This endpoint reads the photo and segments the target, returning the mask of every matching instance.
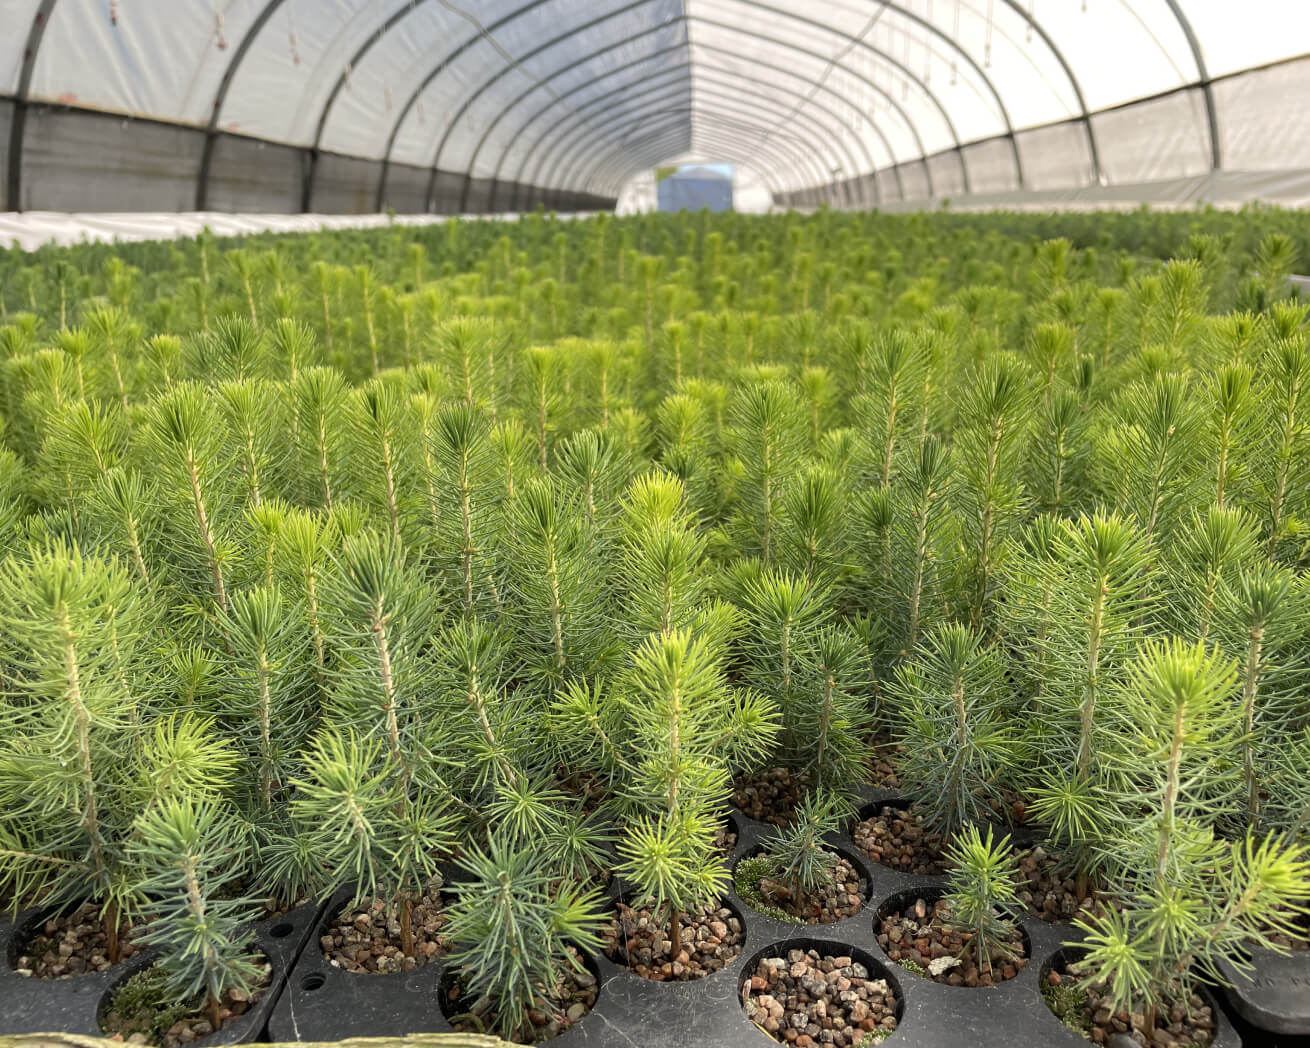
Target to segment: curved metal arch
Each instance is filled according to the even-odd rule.
[[[801,170],[812,170],[822,179],[830,176],[817,153],[821,147],[821,140],[808,139],[789,132],[785,138],[790,149],[784,151],[790,164]],[[600,154],[587,159],[593,166],[577,173],[578,185],[589,185],[603,166],[617,162],[626,149],[632,149],[632,142],[641,141],[639,137]],[[718,96],[725,112],[743,119],[755,110],[748,108],[744,111],[729,107],[738,103],[749,108],[751,102],[726,96]],[[608,123],[632,119],[653,106],[667,103],[667,98],[648,99],[634,111],[615,115]],[[658,117],[677,115],[695,116],[698,112],[693,103],[683,106],[653,111]],[[688,119],[687,126],[694,132],[697,122]],[[746,120],[737,120],[745,127]],[[775,107],[772,112],[781,112]]]
[[[356,68],[372,48],[377,43],[398,24],[420,8],[428,0],[406,0],[403,6],[386,18],[365,40],[356,50],[335,81],[320,111],[312,144],[309,149],[308,162],[302,185],[301,198],[301,212],[307,214],[311,209],[314,183],[321,152],[321,145],[326,126],[335,102],[347,83],[349,70]]]
[[[706,140],[714,144],[714,149],[722,148],[722,143],[728,146],[723,155],[728,159],[755,167],[759,172],[771,194],[775,196],[787,191],[782,186],[779,173],[760,166],[751,140],[726,127],[707,128]],[[665,156],[669,146],[669,138],[675,129],[670,129],[652,137],[643,148],[641,159],[618,176],[620,186],[634,172],[646,167]],[[693,144],[689,140],[688,149]]]
[[[35,12],[26,39],[13,106],[9,134],[6,204],[8,210],[16,212],[21,210],[22,157],[25,140],[25,127],[29,95],[37,58],[44,35],[57,0],[41,0]]]
[[[550,158],[549,176],[551,181],[567,182],[572,175],[579,157],[587,155],[580,150],[581,143],[594,135],[601,125],[585,124],[574,128],[551,143],[547,150],[542,153],[538,170],[545,181],[547,174],[547,155],[560,151]],[[833,135],[832,127],[817,123],[837,144],[856,173],[859,172],[858,160],[840,136],[843,130],[854,137],[853,129],[848,123],[826,106],[818,105],[816,109],[827,116],[838,131]],[[754,77],[730,77],[726,81],[718,77],[706,78],[707,71],[724,72],[688,63],[686,67],[695,71],[694,78],[688,78],[693,85],[701,80],[723,87],[743,82],[763,85],[770,83]],[[871,169],[877,168],[865,143],[855,138]],[[558,171],[559,155],[572,155],[572,164],[564,171]],[[632,100],[648,93],[647,88],[628,96]],[[800,98],[800,92],[783,88],[787,94]],[[563,152],[565,144],[573,140],[567,154]]]
[[[522,183],[530,156],[536,158],[533,177],[534,183],[541,178],[545,154],[538,154],[537,149],[547,138],[576,115],[581,110],[570,113],[566,113],[553,123],[534,140],[533,148],[525,153],[515,173],[514,183]],[[895,107],[922,150],[922,142],[913,123],[895,101],[889,93],[857,72],[848,71],[875,91],[888,99],[889,103]],[[777,65],[752,59],[752,64],[757,67],[772,70],[801,79],[812,84],[818,84],[804,75]],[[870,125],[874,134],[879,138],[892,161],[893,165],[897,164],[896,153],[892,148],[889,141],[875,121],[870,120]],[[704,49],[720,54],[724,53],[733,54],[725,49],[699,42],[693,42],[691,47]],[[552,105],[547,105],[539,109],[523,126],[523,130],[535,122],[550,109]],[[844,96],[825,85],[821,85],[836,97],[840,98],[853,108],[858,109]],[[501,161],[496,168],[499,172],[505,154],[517,139],[517,135],[506,146]],[[787,42],[769,38],[780,46],[788,47]],[[967,179],[967,171],[964,167],[962,152],[960,152],[960,163]],[[649,60],[650,55],[646,58],[630,64],[635,65],[642,61]],[[875,170],[876,166],[870,157],[871,170]],[[862,142],[859,135],[854,136]],[[602,77],[596,77],[590,83]]]
[[[753,167],[759,167],[758,140],[742,132],[749,131],[761,134],[767,133],[765,126],[722,119],[698,130],[697,134],[716,149],[724,142],[741,151],[739,156],[724,152],[726,158]],[[634,173],[661,159],[667,153],[666,135],[651,138],[640,153],[633,155],[631,163],[616,170],[612,175],[612,184],[620,187]],[[814,187],[785,189],[777,172],[774,173],[775,184],[767,186],[774,197],[784,193],[804,192],[809,188],[831,198],[831,187],[825,182]],[[694,139],[689,146],[695,146]]]
[[[1030,14],[1017,0],[1001,0],[1016,13],[1035,31],[1055,57],[1069,81],[1081,112],[1079,119],[1084,126],[1088,144],[1094,184],[1103,184],[1103,175],[1097,142],[1091,119],[1091,114],[1084,97],[1081,85],[1061,50],[1037,19]]]
[[[569,160],[565,168],[560,170],[558,180],[567,186],[577,172],[580,165],[585,164],[593,157],[608,157],[626,148],[626,142],[620,140],[610,148],[595,152],[585,152],[576,148],[570,150]],[[825,152],[838,160],[845,153],[846,163],[855,163],[855,157],[840,141],[840,124],[836,130],[830,126],[815,124],[814,130],[823,132],[823,137],[810,146],[818,151],[822,143]],[[664,97],[654,99],[644,98],[644,104],[633,110],[616,108],[605,116],[604,121],[585,132],[584,138],[598,132],[604,133],[614,122],[638,118],[653,104],[666,102]],[[708,81],[715,89],[703,93],[707,96],[725,102],[736,102],[777,113],[786,112],[776,106],[760,102],[749,97],[732,96],[718,88],[729,86],[717,79]],[[643,101],[643,97],[660,88],[644,90],[633,95],[623,103]],[[698,72],[695,83],[700,84],[704,78],[702,72]],[[693,82],[689,77],[685,83],[689,88]]]
[[[760,9],[782,15],[817,26],[832,34],[840,36],[894,66],[906,77],[907,81],[915,83],[925,94],[939,113],[956,142],[960,157],[962,176],[967,183],[969,177],[968,170],[963,158],[961,141],[947,110],[940,100],[919,78],[914,72],[891,56],[867,43],[831,26],[826,26],[792,12],[768,6],[756,0],[742,0]],[[384,195],[386,174],[394,142],[405,119],[420,95],[442,69],[446,68],[456,55],[452,54],[424,79],[402,108],[389,136],[387,149],[383,158],[381,177],[379,181],[379,209]],[[511,66],[500,69],[489,81],[484,81],[476,93],[467,100],[453,119],[443,135],[433,160],[430,187],[434,184],[440,161],[440,155],[454,127],[472,103],[490,86],[506,74]],[[934,27],[928,24],[930,29],[958,50],[967,62],[987,85],[994,98],[1011,135],[1013,131],[1004,102],[990,80],[968,53]],[[697,20],[750,34],[754,31],[697,16],[689,16],[685,14],[662,25],[628,36],[622,43],[629,43],[677,21]],[[626,12],[641,3],[635,3],[592,21],[546,43],[523,57],[529,57],[550,46],[554,46],[569,36],[608,18]],[[837,66],[886,96],[873,82],[838,62]],[[754,32],[755,36],[795,50],[804,50],[789,42]],[[922,157],[927,155],[917,128],[901,111],[920,147]],[[1021,185],[1023,180],[1022,166],[1015,147],[1016,174]],[[517,15],[512,13],[496,24],[501,24]],[[821,60],[828,62],[831,56],[817,55]],[[559,73],[546,78],[547,82]]]
[[[785,49],[808,55],[822,61],[830,61],[829,57],[810,50],[792,42],[768,35],[754,30],[706,19],[695,15],[683,15],[683,19],[690,22],[701,22],[761,39]],[[890,105],[894,107],[905,123],[920,150],[922,155],[926,155],[926,151],[915,124],[889,93],[858,71],[837,62],[836,66],[874,91],[888,99]],[[891,149],[890,144],[871,119],[870,124],[875,128],[875,132],[882,140],[893,162],[893,169],[897,166],[895,151]],[[949,130],[953,128],[948,115],[931,91],[924,87],[925,94],[938,106]],[[874,54],[902,68],[896,60],[869,45],[861,45]],[[538,162],[531,177],[534,183],[540,179],[542,163]],[[692,46],[705,48],[719,52],[724,50],[705,44],[695,42]],[[516,181],[520,181],[526,169],[526,157],[516,176]],[[961,150],[960,155],[961,168],[966,180],[968,176]],[[558,121],[549,131],[558,126]]]
[[[470,175],[477,158],[490,135],[508,113],[540,88],[540,83],[530,87],[501,110],[484,131],[470,158],[468,168]],[[922,155],[926,155],[926,148],[915,126],[908,116],[895,102],[889,93],[880,90],[881,94],[888,99],[889,103],[895,106],[910,130]],[[510,142],[511,146],[523,130],[551,108],[553,104],[548,104],[530,117],[528,121],[521,125]],[[706,24],[717,25],[721,24],[697,15],[685,15],[685,20],[690,23],[702,22]],[[871,48],[888,62],[895,65],[908,75],[912,75],[901,66],[894,57]],[[943,108],[942,115],[948,129],[956,139],[957,147],[959,149],[959,138],[955,135],[953,124]],[[769,37],[764,34],[757,34],[762,39],[768,39],[772,42],[782,44],[786,43]],[[920,82],[919,85],[925,93],[931,95],[928,87]],[[709,45],[698,45],[689,41],[687,46],[689,51],[691,47]],[[749,30],[739,30],[755,36],[755,31]],[[591,56],[583,56],[578,62],[587,61]],[[470,180],[466,178],[465,184],[466,190]],[[892,151],[893,163],[896,163],[895,155]],[[803,50],[793,46],[792,50]],[[434,166],[438,162],[434,159]],[[752,0],[743,0],[744,3]],[[560,100],[556,99],[554,105]]]
[[[560,171],[558,158],[567,145],[575,163],[583,154],[580,147],[599,129],[610,122],[608,112],[603,124],[583,123],[555,139],[539,156],[537,172],[542,182],[568,182],[573,166]],[[858,160],[838,135],[832,135],[831,127],[824,128],[846,155],[846,161],[859,173]],[[816,109],[828,116],[838,129],[854,135],[852,127],[825,106],[817,104]],[[703,78],[708,70],[689,61],[682,68],[694,70],[696,78]],[[650,85],[644,85],[638,91],[626,96],[625,100],[636,99],[649,93]],[[866,145],[860,141],[861,149],[872,170],[877,168]],[[754,77],[734,77],[732,81],[759,84],[769,83]],[[583,110],[609,100],[602,96],[587,103]],[[708,82],[721,86],[727,86],[716,76]],[[790,89],[781,89],[794,97],[799,97],[799,93]],[[626,85],[622,90],[626,91],[633,85]],[[889,151],[894,164],[895,155]],[[689,77],[688,83],[696,82]],[[616,102],[616,106],[624,103]]]
[[[499,67],[489,79],[484,80],[475,92],[468,97],[450,119],[438,143],[432,162],[427,195],[427,204],[430,209],[442,154],[453,132],[469,109],[487,90],[517,67],[513,64],[506,64]],[[658,0],[631,0],[622,6],[595,17],[539,44],[516,59],[519,64],[563,43],[582,32],[627,14]],[[592,53],[589,57],[625,46],[640,34],[632,34]],[[548,83],[571,67],[564,67],[543,78],[537,78],[537,86]],[[467,172],[461,197],[465,197],[470,176]],[[659,31],[666,28],[672,21],[652,28],[649,32]],[[399,120],[394,130],[399,131]]]
[[[261,31],[285,0],[268,0],[247,29],[231,58],[220,81],[207,123],[196,189],[196,211],[207,210],[209,176],[218,133],[218,125],[222,108],[235,77],[246,55]]]
[[[1217,107],[1211,80],[1199,40],[1190,21],[1184,13],[1178,0],[1165,0],[1178,22],[1187,42],[1195,63],[1205,103],[1211,147],[1211,170],[1219,170],[1222,166],[1222,156],[1217,115]]]

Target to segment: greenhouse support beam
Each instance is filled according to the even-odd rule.
[[[598,124],[584,123],[557,137],[541,154],[537,170],[544,180],[548,170],[552,181],[559,180],[556,171],[558,155],[577,155],[579,140],[572,137],[581,133],[584,137],[594,132]],[[863,139],[856,135],[852,126],[833,110],[820,103],[815,103],[815,108],[828,116],[834,124],[848,135],[858,144],[871,171],[877,166]],[[695,77],[722,86],[727,86],[718,78],[706,79],[706,72],[729,72],[713,67],[699,67],[689,62],[687,68],[695,70]],[[735,82],[745,82],[763,85],[778,89],[776,83],[753,77],[744,77],[733,73],[729,73],[730,79]],[[602,101],[598,97],[582,107],[572,116],[580,116],[582,111]],[[854,165],[858,173],[859,167],[858,160],[847,151],[847,160]],[[801,92],[788,88],[780,88],[792,97],[801,97]],[[571,138],[574,143],[568,147],[568,153],[552,155],[557,150],[563,150]],[[645,84],[642,91],[630,96],[634,98],[645,92]],[[884,145],[890,153],[890,146],[883,137]],[[550,157],[550,166],[547,168],[547,157]],[[840,134],[836,138],[840,142]],[[624,90],[631,86],[627,85]]]
[[[926,152],[925,144],[914,122],[889,92],[853,69],[838,63],[837,67],[849,75],[859,78],[873,91],[884,97],[905,124],[921,153]],[[937,107],[949,131],[955,139],[962,170],[965,170],[961,144],[947,111],[929,88],[892,56],[866,44],[866,49],[898,68],[907,76],[913,78],[923,92]],[[791,42],[752,30],[717,22],[695,15],[686,15],[686,20],[693,24],[702,23],[737,31],[766,41],[781,48],[796,51],[820,60],[824,57],[819,53],[802,48]],[[775,64],[752,58],[750,63],[755,67],[770,70],[804,80],[808,84],[825,90],[850,104],[849,100],[821,82]],[[539,108],[519,129],[505,147],[495,169],[498,175],[506,153],[511,149],[525,129],[537,122],[566,95]],[[889,141],[873,119],[864,114],[868,118],[873,132],[882,142],[893,164],[898,162]],[[692,47],[740,58],[738,53],[697,41]],[[543,140],[571,116],[566,114],[536,138],[533,153]],[[525,152],[514,181],[522,181],[529,152]],[[610,70],[573,90],[581,89],[614,72]],[[863,145],[863,138],[852,130],[852,134]],[[870,170],[877,169],[870,155],[869,160]],[[633,65],[648,60],[650,56],[628,64]],[[536,171],[540,174],[543,162],[539,162]],[[965,176],[967,183],[967,170]]]
[[[22,210],[21,200],[23,149],[25,138],[25,128],[31,84],[42,40],[57,0],[41,0],[27,34],[12,111],[9,139],[6,202],[7,210],[17,212]]]
[[[560,157],[568,156],[572,165],[587,153],[581,148],[584,141],[590,145],[590,136],[611,122],[610,118],[620,105],[650,93],[651,85],[643,81],[641,88],[608,106],[602,124],[586,120],[553,141],[540,155],[537,174],[541,181],[568,183],[576,170],[574,166],[559,169]],[[864,142],[855,134],[851,125],[822,103],[816,103],[814,108],[828,116],[838,130],[835,135],[831,126],[826,129],[828,135],[846,153],[846,161],[858,171],[860,162],[841,139],[842,130],[859,144],[871,170],[876,165]],[[767,85],[795,97],[801,97],[800,92],[757,78],[731,74],[731,81]],[[710,78],[706,74],[714,70],[696,66],[689,62],[680,68],[695,71],[695,80],[728,87],[719,77]],[[572,115],[581,118],[583,110],[609,101],[608,96],[601,96],[588,102]],[[633,85],[625,85],[620,91],[629,92]]]
[[[728,111],[734,112],[739,104],[751,112],[765,111],[781,115],[787,111],[757,98],[735,96],[729,93],[731,82],[707,79],[701,72],[696,75],[697,95],[701,94],[714,99]],[[607,132],[616,121],[638,121],[654,107],[665,105],[671,99],[665,96],[649,98],[650,90],[644,90],[629,97],[622,105],[641,102],[635,109],[615,109],[607,113],[603,121],[587,130],[588,135]],[[626,148],[626,141],[621,139],[602,153],[582,152],[577,143],[567,151],[568,161],[554,180],[566,185],[571,184],[587,185],[590,173],[584,178],[578,168],[599,157],[607,159]],[[815,140],[802,137],[798,128],[790,137],[793,141],[806,143],[808,148],[818,153],[826,152],[838,160],[844,151],[847,163],[855,163],[855,156],[843,148],[840,127],[826,127],[815,124],[813,130],[824,133],[822,138]],[[695,116],[694,96],[689,95],[692,103],[683,110],[654,110],[655,116],[684,111]],[[690,79],[684,84],[674,85],[680,90],[692,87]],[[712,89],[701,91],[701,83],[712,85]],[[690,123],[694,133],[695,119]]]
[[[419,8],[427,0],[412,0],[394,12],[368,36],[339,74],[324,103],[319,115],[312,144],[309,150],[308,162],[301,194],[301,212],[307,213],[311,212],[314,183],[321,152],[321,146],[327,123],[336,100],[348,81],[349,71],[355,69],[375,44],[383,38],[393,27]]]
[[[526,150],[514,177],[515,183],[524,181],[529,158],[534,162],[534,172],[531,181],[540,181],[545,164],[544,156],[549,154],[555,147],[549,146],[545,154],[538,153],[541,143],[576,115],[584,106],[577,111],[563,115],[536,138],[532,150]],[[872,90],[887,98],[888,102],[900,114],[911,134],[922,150],[922,140],[914,124],[891,95],[881,87],[854,69],[839,65],[845,73],[860,80]],[[752,59],[753,66],[792,76],[812,84],[817,82],[796,72],[777,65]],[[817,53],[800,48],[790,42],[748,30],[753,35],[760,36],[767,41],[785,49],[795,50],[816,57],[821,57]],[[873,132],[881,141],[893,163],[897,163],[895,152],[876,121],[870,120],[870,125]],[[694,47],[736,57],[741,57],[733,52],[697,41]],[[534,125],[556,103],[552,102],[540,108],[523,127]],[[835,96],[849,102],[842,95],[831,89],[827,89]],[[506,147],[506,152],[517,140],[517,135]],[[647,56],[631,65],[648,60],[654,56]],[[870,156],[870,170],[876,168]],[[942,114],[949,121],[943,108]],[[592,82],[601,78],[597,76]]]
[[[1003,0],[1003,2],[1022,18],[1039,36],[1056,59],[1068,79],[1075,96],[1080,112],[1078,119],[1083,124],[1087,140],[1091,167],[1092,183],[1098,185],[1104,184],[1098,146],[1088,107],[1079,81],[1062,51],[1040,23],[1018,0]]]
[[[1222,155],[1217,116],[1217,110],[1212,81],[1209,75],[1202,48],[1191,23],[1184,13],[1178,0],[1165,0],[1181,27],[1197,68],[1198,83],[1202,91],[1206,109],[1207,122],[1211,148],[1210,153],[1212,171],[1222,168]]]
[[[208,188],[214,153],[219,133],[219,122],[223,105],[241,64],[261,31],[285,0],[268,0],[246,31],[231,58],[220,81],[211,109],[205,132],[205,140],[197,180],[195,210],[204,211],[208,209]]]

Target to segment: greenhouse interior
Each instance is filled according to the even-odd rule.
[[[0,1048],[293,1044],[350,1048],[698,1048],[1310,1048],[1310,4],[1284,0],[0,0]]]

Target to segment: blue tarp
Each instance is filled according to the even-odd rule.
[[[696,211],[704,208],[713,212],[733,210],[733,179],[708,167],[693,167],[676,172],[661,180],[657,186],[657,197],[658,209],[663,212]]]

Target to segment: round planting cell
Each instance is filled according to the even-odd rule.
[[[513,1043],[539,1043],[550,1040],[583,1021],[596,1006],[601,992],[600,974],[593,958],[584,951],[569,947],[583,965],[580,972],[567,965],[556,968],[560,978],[559,995],[550,999],[539,996],[526,1014],[533,1030],[530,1036],[498,1034]],[[439,987],[439,1002],[443,1014],[458,1033],[493,1033],[494,1017],[486,1008],[476,1011],[477,1002],[465,999],[464,984],[458,969],[451,967],[443,971]]]
[[[771,1038],[804,1048],[825,1043],[844,1048],[880,1038],[896,1029],[904,1013],[900,984],[886,965],[860,949],[822,940],[799,937],[773,943],[753,955],[746,965],[740,993],[747,1018]]]
[[[991,952],[991,971],[975,957],[969,933],[952,929],[946,922],[945,889],[925,886],[896,893],[883,901],[874,918],[873,930],[879,945],[890,960],[916,976],[927,978],[944,985],[974,988],[993,986],[1016,977],[1026,966],[1031,955],[1031,942],[1013,913],[1002,911],[1015,922],[1013,932]]]
[[[667,914],[654,914],[649,907],[632,908],[626,899],[619,898],[610,924],[603,932],[606,956],[615,963],[653,981],[687,981],[701,978],[729,966],[740,956],[746,941],[746,921],[733,903],[725,899],[696,913],[681,914],[680,922],[682,951],[677,959],[669,957]]]
[[[750,907],[765,916],[788,923],[807,924],[832,924],[856,915],[868,901],[869,885],[855,856],[842,847],[827,846],[825,850],[836,856],[838,861],[838,877],[833,884],[814,893],[799,892],[774,877],[766,863],[761,862],[767,848],[762,844],[734,864],[732,872],[734,887],[739,897]]]
[[[920,815],[912,810],[909,800],[892,799],[873,802],[862,807],[851,830],[851,839],[858,851],[875,863],[898,872],[926,875],[941,874],[944,869],[941,837],[923,827]]]

